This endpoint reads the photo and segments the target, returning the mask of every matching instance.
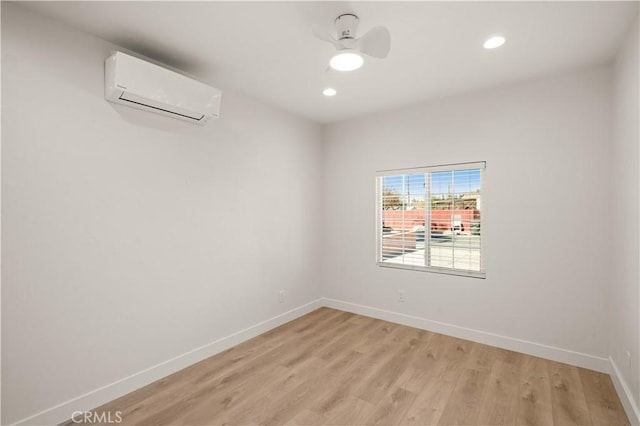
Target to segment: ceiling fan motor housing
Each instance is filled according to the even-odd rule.
[[[337,32],[338,40],[355,39],[359,22],[359,18],[354,14],[342,14],[336,18],[334,24],[336,28]]]

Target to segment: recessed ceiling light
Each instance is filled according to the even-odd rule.
[[[343,49],[337,53],[331,58],[330,63],[331,68],[340,71],[352,71],[357,69],[362,66],[364,61],[362,56],[356,51],[352,49]]]
[[[488,39],[484,42],[483,47],[486,49],[493,49],[502,46],[505,42],[506,41],[504,37],[500,36],[495,36]]]
[[[322,93],[323,93],[324,96],[331,97],[336,95],[337,93],[337,91],[335,89],[331,88],[325,88]]]

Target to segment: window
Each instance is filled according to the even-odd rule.
[[[377,264],[383,266],[485,278],[482,245],[482,187],[485,162],[479,162],[377,172]]]

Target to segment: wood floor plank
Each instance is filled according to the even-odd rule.
[[[627,425],[628,421],[610,380],[607,375],[443,335],[327,308],[322,308],[97,408],[98,413],[120,411],[125,425],[242,425],[253,424],[276,425],[334,425],[403,424],[412,425],[457,424],[527,425],[604,424]]]
[[[278,377],[291,375],[291,369],[287,367],[281,367],[275,371],[273,379],[266,383],[273,383],[274,392],[251,392],[243,397],[242,401],[229,412],[227,416],[221,418],[225,424],[252,424],[256,423],[265,424],[282,424],[297,416],[302,409],[308,409],[312,404],[310,398],[318,398],[318,390],[326,387],[333,377],[325,374],[326,362],[317,358],[311,358],[295,366],[298,371],[293,373],[296,379],[285,384],[278,384]]]
[[[343,405],[345,400],[351,398],[351,390],[353,386],[353,383],[344,383],[335,379],[328,382],[325,390],[311,407],[311,411],[312,411],[326,418],[330,417]]]
[[[523,361],[522,369],[520,374],[519,397],[517,413],[517,425],[550,425],[554,424],[552,411],[548,367],[549,361],[540,358],[532,357],[526,357]]]
[[[224,393],[216,393],[200,399],[199,404],[192,407],[176,419],[176,423],[187,425],[222,423],[238,424],[240,420],[238,413],[242,413],[243,417],[253,409],[254,412],[264,406],[266,401],[270,400],[269,395],[259,394],[251,391],[265,383],[269,383],[281,392],[285,392],[295,389],[308,379],[308,371],[312,369],[317,370],[322,368],[321,362],[314,358],[309,358],[292,368],[278,366],[272,370],[265,370],[248,378],[242,383]]]
[[[350,396],[345,399],[336,408],[328,418],[325,424],[330,425],[365,425],[368,418],[370,418],[375,409],[374,405],[366,401],[360,399],[354,396]]]
[[[412,404],[400,424],[411,425],[437,425],[449,400],[457,382],[458,377],[428,376]],[[444,361],[437,361],[441,363]]]
[[[482,344],[472,343],[471,348],[466,366],[475,370],[489,372],[492,370],[494,363],[498,357],[498,354],[501,350],[497,348]]]
[[[611,380],[608,376],[589,370],[578,368],[578,372],[582,383],[587,405],[593,425],[629,425],[630,422],[625,413]]]
[[[443,413],[438,422],[439,425],[473,425],[478,424],[478,419],[480,411],[483,392],[488,380],[489,374],[487,371],[481,371],[469,368],[463,371],[446,405]]]
[[[558,363],[549,363],[551,390],[552,411],[555,424],[570,425],[590,425],[591,421],[582,384],[577,367],[567,365]]]
[[[467,369],[467,365],[471,362],[471,351],[473,343],[468,341],[447,336],[445,336],[444,350],[442,353],[442,359],[447,360],[447,365],[443,373],[443,377],[460,377],[461,373]]]
[[[422,353],[425,357],[437,361],[444,360],[444,355],[447,349],[449,343],[454,338],[441,334],[432,334],[429,338],[427,343]]]
[[[290,354],[285,354],[286,357],[282,364],[287,367],[293,367],[298,363],[316,354],[321,348],[329,347],[331,343],[347,333],[351,326],[347,321],[354,315],[350,313],[344,313],[344,315],[339,316],[334,319],[334,325],[332,329],[318,336],[314,339],[310,339],[306,341],[299,342],[295,350]]]
[[[306,409],[304,409],[295,416],[290,419],[285,425],[288,426],[312,426],[323,425],[327,420],[325,417],[313,411]]]
[[[480,405],[480,412],[478,418],[478,423],[485,425],[513,425],[517,423],[518,394],[519,384],[519,364],[505,361],[501,359],[497,359],[493,364],[486,388]]]
[[[362,337],[370,334],[378,327],[378,323],[365,317],[355,316],[349,320],[349,323],[353,325],[349,331],[334,342],[316,353],[316,356],[322,359],[329,361],[343,353],[354,351],[361,342]]]
[[[334,418],[334,411],[340,410],[341,404],[352,396],[359,400],[362,399],[354,395],[359,395],[358,388],[362,389],[362,384],[366,378],[369,380],[373,380],[372,372],[379,371],[377,367],[386,359],[391,359],[394,355],[395,346],[391,344],[387,344],[383,346],[378,346],[378,350],[363,354],[359,352],[353,351],[341,359],[336,360],[330,364],[330,371],[334,378],[328,386],[326,391],[312,408],[314,410],[329,418]]]
[[[349,383],[354,386],[360,386],[364,380],[374,374],[377,366],[393,356],[393,346],[387,343],[383,344],[382,343],[375,348],[364,353],[356,351],[363,356],[356,360],[353,366],[343,373],[340,377],[340,381],[343,383]]]
[[[375,350],[376,345],[382,341],[386,342],[391,340],[395,334],[403,329],[402,326],[385,321],[377,320],[375,323],[375,327],[368,333],[358,340],[358,344],[353,348],[356,350],[363,353],[371,350]]]
[[[446,346],[444,336],[439,334],[430,333],[424,337],[425,339],[425,345],[417,353],[413,358],[411,364],[407,366],[403,374],[398,381],[398,385],[417,394],[421,391],[429,380],[433,377],[440,377],[447,368],[448,362],[443,355],[445,347]]]
[[[401,423],[410,407],[416,399],[416,394],[400,387],[398,387],[390,393],[377,402],[375,411],[371,417],[367,419],[366,424],[375,425],[390,425],[401,424]]]
[[[404,372],[410,364],[412,359],[425,342],[420,340],[421,330],[406,328],[403,333],[400,333],[392,338],[393,342],[392,346],[393,350],[390,355],[378,368],[372,369],[373,374],[371,374],[362,382],[357,395],[358,397],[376,405],[384,396],[389,395]]]
[[[323,374],[321,370],[317,370],[316,374],[311,374],[309,379],[290,391],[282,393],[280,397],[274,398],[262,415],[248,419],[253,423],[264,425],[280,425],[285,423],[297,415],[302,408],[312,404],[316,401],[319,396],[319,390],[323,388],[330,383],[330,378]]]

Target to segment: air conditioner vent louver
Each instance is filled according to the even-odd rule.
[[[162,67],[120,52],[116,52],[105,61],[105,97],[108,101],[164,115],[202,125],[206,124],[210,119],[218,118],[220,105],[221,94],[219,90],[198,81]]]
[[[131,99],[126,99],[126,92],[123,92],[118,99],[124,101],[128,102],[144,107],[154,109],[159,111],[177,115],[177,116],[197,121],[204,119],[204,115],[199,116],[201,117],[196,117],[179,113],[165,109],[143,103],[144,102],[138,102]]]

